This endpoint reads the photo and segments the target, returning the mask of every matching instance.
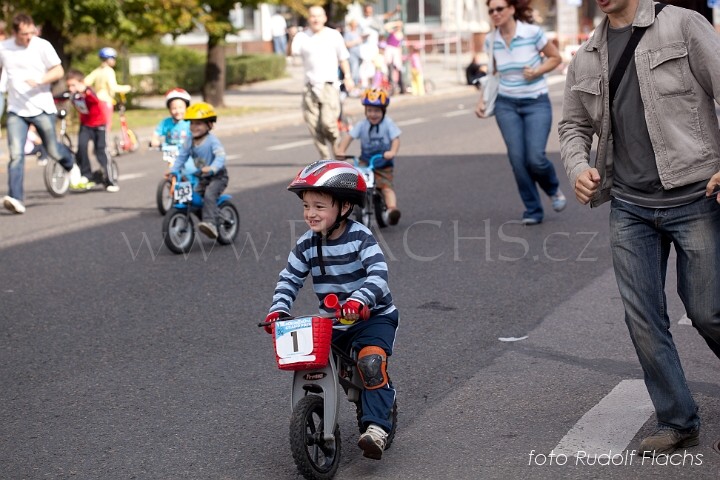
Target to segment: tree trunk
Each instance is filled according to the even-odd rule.
[[[45,22],[40,26],[41,33],[41,37],[50,42],[56,51],[61,61],[61,63],[66,72],[69,67],[71,62],[71,55],[67,54],[64,49],[68,41],[63,35],[63,33],[51,22]],[[52,90],[54,94],[58,94],[65,89],[65,84],[64,80],[60,80],[52,85]]]
[[[208,43],[207,59],[205,73],[205,82],[203,88],[203,97],[205,101],[211,104],[215,107],[224,107],[224,96],[226,80],[225,69],[225,58],[224,39],[219,37],[209,36]]]

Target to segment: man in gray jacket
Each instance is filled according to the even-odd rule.
[[[577,52],[569,68],[564,94],[563,117],[559,124],[562,158],[578,201],[596,206],[611,200],[610,221],[611,247],[616,278],[625,309],[625,321],[644,372],[645,382],[656,411],[657,429],[640,443],[640,455],[655,456],[698,444],[700,421],[696,405],[689,390],[671,334],[664,290],[666,272],[671,243],[677,252],[678,291],[691,322],[715,354],[720,359],[720,201],[715,194],[720,185],[720,132],[714,104],[720,101],[720,37],[704,17],[693,11],[667,5],[657,13],[653,0],[595,0],[606,16],[591,38]],[[616,89],[614,98],[610,98],[610,78],[634,30],[646,28]],[[590,166],[590,151],[595,134],[599,138],[595,163]]]

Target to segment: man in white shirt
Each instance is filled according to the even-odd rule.
[[[75,163],[71,152],[67,148],[61,149],[55,132],[55,116],[57,112],[49,85],[65,76],[59,57],[50,43],[36,36],[36,27],[32,18],[28,14],[19,13],[13,19],[13,38],[0,42],[0,66],[6,72],[8,84],[7,117],[7,131],[10,160],[8,167],[9,187],[9,195],[3,198],[3,206],[13,213],[20,214],[25,213],[24,198],[24,147],[30,123],[34,125],[49,155],[60,163],[69,172]]]
[[[273,44],[273,49],[275,54],[286,56],[287,54],[287,24],[286,20],[279,12],[275,12],[270,19],[270,28]]]
[[[337,121],[341,111],[340,104],[338,67],[342,70],[346,90],[351,92],[354,86],[348,60],[349,54],[341,34],[336,30],[326,27],[327,17],[324,9],[319,6],[314,6],[309,9],[308,28],[294,36],[291,48],[292,54],[302,58],[305,74],[304,79],[306,86],[303,94],[302,107],[305,121],[313,137],[321,159],[334,159],[333,149],[339,139]]]

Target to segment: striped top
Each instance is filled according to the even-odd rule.
[[[364,304],[370,308],[371,316],[390,313],[396,310],[388,285],[388,271],[383,253],[371,232],[363,225],[348,218],[345,230],[339,238],[327,241],[322,247],[322,258],[325,269],[325,276],[321,273],[317,251],[317,244],[321,237],[310,230],[300,237],[289,255],[287,267],[280,273],[276,287],[270,312],[290,312],[293,303],[308,274],[312,274],[313,288],[319,300],[321,311],[326,311],[323,306],[323,299],[330,293],[336,294],[341,302],[351,298]]]
[[[495,60],[495,69],[500,75],[499,95],[515,98],[536,98],[549,91],[544,75],[532,81],[527,81],[523,76],[523,68],[527,66],[535,68],[539,66],[543,60],[540,53],[547,43],[548,39],[541,27],[516,20],[516,32],[508,47],[497,29],[487,37],[485,43],[485,51],[489,53],[490,43],[494,38],[493,53]]]

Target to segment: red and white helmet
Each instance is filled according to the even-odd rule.
[[[311,190],[328,193],[340,201],[345,201],[362,206],[364,206],[367,189],[366,183],[361,173],[349,163],[333,160],[319,160],[302,169],[287,188],[301,197],[303,192]]]
[[[191,102],[191,97],[189,93],[185,90],[181,88],[173,88],[165,94],[166,105],[169,109],[169,105],[172,100],[179,99],[183,100],[188,107]]]

